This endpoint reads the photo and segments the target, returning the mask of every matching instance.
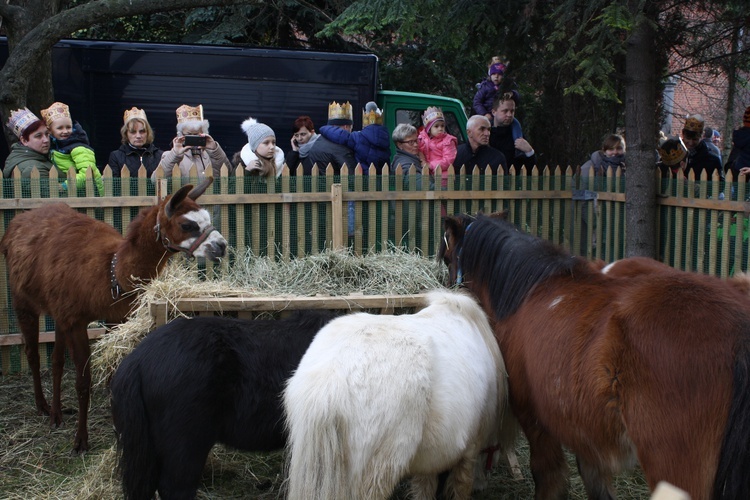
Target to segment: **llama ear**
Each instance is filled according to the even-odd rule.
[[[202,182],[197,186],[189,192],[187,196],[194,201],[205,192],[205,190],[213,183],[214,177],[206,176]]]
[[[189,194],[193,188],[193,186],[189,184],[182,187],[176,192],[172,196],[168,201],[165,206],[165,213],[168,219],[171,218],[175,211],[179,205]]]

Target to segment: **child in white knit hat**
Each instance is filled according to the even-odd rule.
[[[276,146],[276,137],[274,131],[267,125],[258,122],[255,118],[250,117],[243,122],[241,127],[248,137],[248,142],[242,149],[240,153],[241,158],[246,170],[252,175],[258,175],[262,177],[280,176],[282,172],[284,164],[284,154],[282,150]]]

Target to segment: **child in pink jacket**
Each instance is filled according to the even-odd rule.
[[[442,110],[437,107],[428,107],[422,117],[424,128],[418,135],[420,156],[422,163],[423,173],[428,168],[432,177],[437,168],[441,168],[442,176],[441,188],[447,188],[446,174],[449,167],[455,160],[457,152],[457,141],[456,137],[446,133],[446,124]]]

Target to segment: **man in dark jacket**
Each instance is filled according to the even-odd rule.
[[[503,153],[489,145],[490,135],[490,121],[485,117],[481,115],[474,115],[467,121],[467,130],[468,142],[460,145],[457,149],[457,154],[454,166],[457,170],[464,166],[466,167],[467,173],[471,173],[474,167],[478,166],[482,172],[489,165],[493,174],[497,174],[498,168],[503,168],[507,174],[507,166],[506,159]]]
[[[322,136],[318,135],[309,149],[307,156],[302,159],[304,175],[310,175],[314,164],[318,165],[319,171],[324,172],[330,163],[336,176],[340,173],[341,166],[345,164],[352,170],[357,164],[352,150],[344,145],[335,143]],[[351,103],[339,104],[334,102],[329,105],[328,125],[339,127],[351,133],[353,122]]]
[[[509,165],[505,165],[506,171],[510,169],[510,165],[514,165],[518,172],[524,165],[529,173],[536,164],[536,156],[533,148],[524,137],[520,122],[515,118],[518,96],[518,92],[512,91],[498,95],[493,104],[492,113],[493,121],[490,133],[490,146],[502,152]]]
[[[686,174],[693,170],[696,180],[699,180],[701,173],[705,170],[707,174],[707,179],[711,180],[714,172],[718,171],[720,179],[724,180],[724,172],[719,158],[711,153],[702,139],[704,127],[704,121],[701,115],[695,114],[687,118],[682,130],[682,138],[685,145],[688,150],[688,158],[686,170]]]

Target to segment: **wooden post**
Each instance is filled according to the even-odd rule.
[[[343,207],[342,186],[340,183],[332,184],[331,191],[332,215],[332,247],[336,250],[344,248]]]
[[[156,192],[157,202],[161,201],[166,197],[168,193],[167,182],[168,182],[166,178],[159,178],[156,182]]]

